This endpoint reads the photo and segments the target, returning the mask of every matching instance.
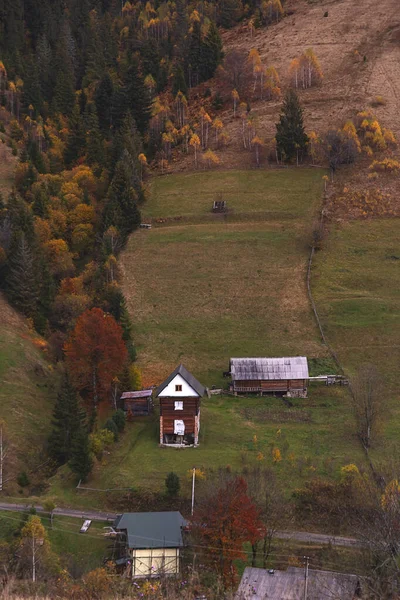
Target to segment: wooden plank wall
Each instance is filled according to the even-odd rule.
[[[163,418],[163,434],[174,434],[174,421],[179,419],[184,421],[185,425],[185,434],[195,434],[195,416],[199,413],[200,400],[197,398],[164,398],[160,397],[160,414]],[[183,401],[183,410],[175,410],[175,400]]]

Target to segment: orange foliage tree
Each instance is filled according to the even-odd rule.
[[[244,542],[254,542],[264,536],[264,526],[259,516],[259,511],[247,495],[247,482],[241,477],[236,477],[233,481],[229,481],[225,486],[220,488],[217,493],[204,502],[195,513],[192,522],[194,535],[201,540],[202,545],[207,546],[210,560],[220,572],[227,587],[235,585],[237,574],[234,561],[245,558],[243,547]]]
[[[84,312],[78,319],[71,335],[64,347],[67,364],[73,380],[78,390],[88,392],[95,405],[106,397],[114,377],[122,370],[127,358],[127,350],[122,335],[122,329],[112,316],[105,313],[98,307]]]

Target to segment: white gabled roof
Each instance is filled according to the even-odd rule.
[[[309,379],[307,357],[283,357],[281,358],[232,358],[230,362],[230,368],[232,380],[273,380],[296,379]]]

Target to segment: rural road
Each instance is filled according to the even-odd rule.
[[[355,547],[362,546],[362,542],[354,538],[306,532],[292,531],[277,531],[274,537],[281,539],[291,540],[305,543],[330,544],[334,546],[351,547]],[[54,508],[53,515],[72,517],[100,521],[114,521],[117,515],[116,513],[108,512],[94,511],[82,509],[82,510],[63,508]],[[0,511],[6,511],[23,512],[27,511],[34,506],[38,513],[44,513],[46,512],[41,505],[28,505],[8,503],[0,503]]]

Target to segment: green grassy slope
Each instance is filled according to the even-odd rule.
[[[390,409],[386,419],[385,436],[386,440],[397,440],[400,418],[398,381],[398,370],[400,362],[400,248],[399,221],[395,219],[381,219],[372,221],[350,222],[331,232],[325,250],[316,256],[313,274],[313,286],[315,297],[327,335],[347,370],[353,374],[360,364],[367,362],[374,363],[386,381],[386,393]]]
[[[5,478],[13,477],[21,470],[29,470],[44,460],[42,450],[49,427],[55,391],[54,386],[54,375],[23,319],[8,305],[4,298],[0,295],[0,311],[1,315],[0,334],[0,419],[4,421],[6,430],[12,445],[5,464]],[[15,487],[11,480],[7,487]]]
[[[124,287],[135,326],[134,336],[139,348],[139,362],[148,383],[155,383],[182,361],[209,385],[218,383],[223,370],[227,369],[230,356],[306,354],[311,357],[323,354],[308,303],[304,280],[312,218],[320,199],[322,183],[320,170],[300,170],[220,172],[169,176],[153,181],[151,198],[145,208],[149,215],[192,215],[195,223],[173,224],[138,232],[132,236],[122,259],[126,275]],[[222,190],[227,197],[229,208],[234,210],[227,221],[218,214],[211,222],[199,224],[195,218],[210,212],[213,193]],[[243,213],[251,218],[242,219]]]

